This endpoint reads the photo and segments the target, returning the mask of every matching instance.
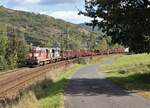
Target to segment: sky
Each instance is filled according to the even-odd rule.
[[[0,5],[2,5],[8,8],[14,9],[16,10],[20,10],[32,12],[44,14],[60,19],[62,19],[69,22],[77,24],[87,22],[89,22],[91,19],[82,15],[78,15],[78,9],[80,10],[84,10],[84,0],[0,0]]]

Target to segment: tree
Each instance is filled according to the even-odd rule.
[[[106,49],[104,50],[108,49],[109,46],[107,41],[106,38],[104,38],[100,41],[99,45],[99,49]]]
[[[7,33],[6,26],[2,24],[0,24],[0,55],[2,56],[3,54],[3,57],[6,53],[6,49],[8,45],[8,40]]]
[[[22,32],[23,31],[17,30],[13,30],[16,28],[11,29],[11,31],[12,31],[10,35],[11,35],[9,41],[8,47],[7,49],[6,58],[8,62],[9,68],[12,69],[16,68],[18,66],[22,65],[24,62],[26,55],[28,51],[28,48],[26,42],[24,38],[24,36]]]
[[[137,53],[148,52],[150,52],[150,6],[150,1],[148,0],[85,0],[85,12],[80,11],[79,14],[83,14],[86,16],[93,18],[92,22],[87,24],[94,27],[97,26],[102,29],[102,31],[106,33],[107,35],[112,37],[112,41],[115,43],[117,42],[125,46],[129,46],[131,50]]]
[[[6,50],[8,46],[8,39],[7,34],[6,25],[2,24],[0,24],[0,70],[3,70],[7,68],[7,63],[5,58]]]
[[[17,42],[18,42],[17,54],[18,60],[17,61],[18,65],[23,65],[25,62],[26,56],[29,50],[30,46],[28,46],[25,40],[23,35],[21,35],[16,38],[18,38]]]
[[[9,40],[9,42],[7,50],[6,57],[9,67],[9,69],[13,69],[17,67],[17,62],[18,58],[17,53],[18,44],[16,36],[13,36],[12,39]]]

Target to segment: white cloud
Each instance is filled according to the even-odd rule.
[[[48,15],[47,12],[44,11],[42,12],[39,13],[42,14]]]
[[[30,11],[27,7],[19,6],[15,6],[11,9],[18,10],[25,11],[29,12]]]
[[[19,0],[7,0],[7,3],[12,3],[17,5],[30,4],[37,4],[41,2],[41,0],[21,0],[23,1]]]
[[[41,0],[23,0],[27,3],[30,3],[35,4],[40,3]]]
[[[83,0],[41,0],[40,3],[41,4],[47,4],[45,5],[50,4],[58,4],[71,3],[79,2],[80,1],[81,2]]]
[[[36,4],[41,4],[45,5],[58,4],[71,3],[75,3],[80,1],[80,2],[83,0],[6,0],[5,2],[9,4],[10,3],[15,4],[13,5],[18,5],[29,4],[27,5]]]
[[[90,22],[91,18],[87,17],[86,17],[83,15],[78,15],[78,11],[58,11],[50,13],[45,13],[51,16],[59,19],[63,19],[63,20],[77,24],[86,22]]]

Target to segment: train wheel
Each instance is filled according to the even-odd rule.
[[[43,62],[42,64],[44,67],[45,63],[45,62]]]
[[[51,62],[51,60],[49,60],[48,63],[49,65]]]

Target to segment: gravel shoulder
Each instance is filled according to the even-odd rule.
[[[116,85],[110,80],[106,78],[105,77],[106,72],[100,72],[95,69],[101,65],[105,65],[103,64],[94,64],[80,69],[70,78],[68,84],[66,85],[65,92],[65,108],[150,108],[150,100],[147,100],[142,97],[138,96],[134,93],[127,90],[125,90]],[[111,63],[111,60],[110,62],[106,62],[105,64]]]

